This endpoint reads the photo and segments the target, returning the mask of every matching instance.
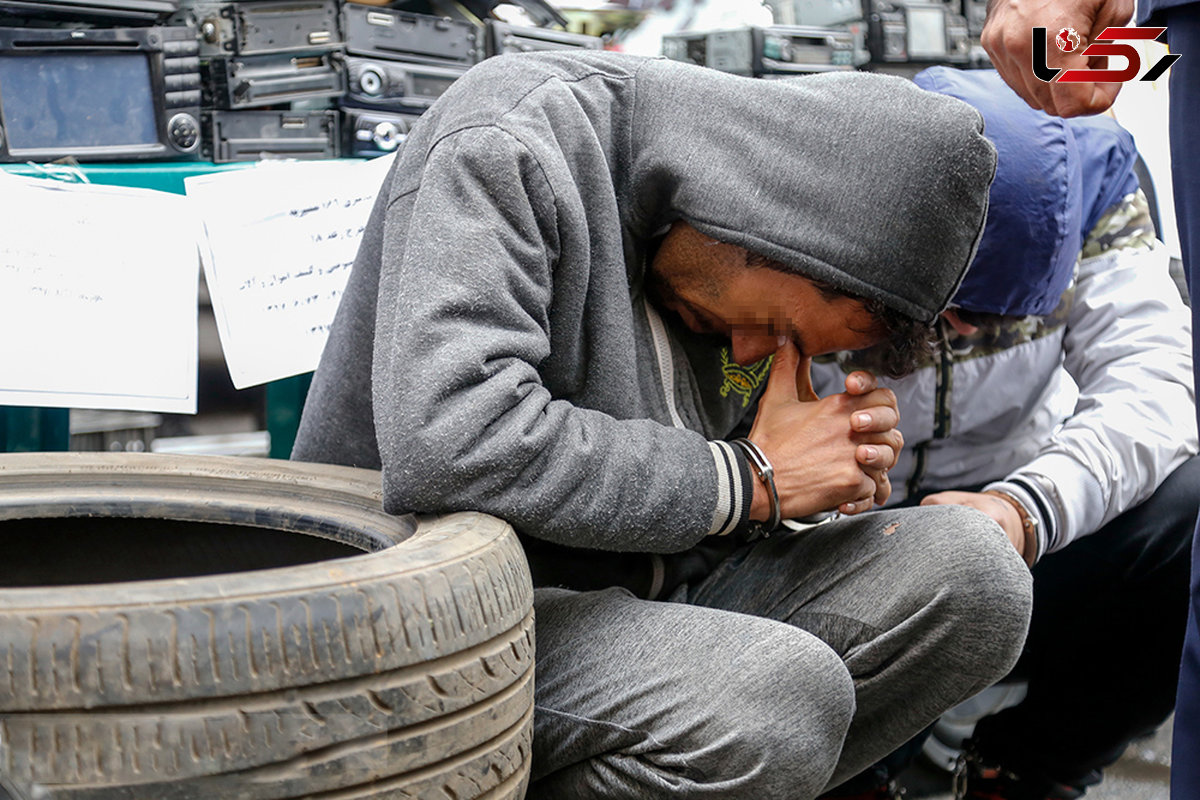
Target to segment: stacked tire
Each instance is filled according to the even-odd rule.
[[[381,511],[379,473],[330,466],[247,459],[111,454],[0,454],[0,721],[0,785],[14,798],[181,798],[436,798],[448,800],[521,798],[528,780],[533,696],[533,592],[524,556],[509,525],[475,512],[428,518],[390,516]]]

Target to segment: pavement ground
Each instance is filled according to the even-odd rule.
[[[1086,800],[1169,800],[1169,787],[1172,719],[1168,720],[1154,736],[1133,742],[1119,761],[1107,770],[1103,782],[1086,793]],[[921,760],[901,775],[901,781],[907,791],[905,800],[953,800],[949,775]]]

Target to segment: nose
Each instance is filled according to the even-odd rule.
[[[775,353],[780,346],[780,336],[740,331],[735,328],[731,334],[731,348],[734,362],[742,366],[749,366]]]

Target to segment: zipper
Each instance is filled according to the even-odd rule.
[[[686,427],[679,414],[675,401],[674,365],[668,335],[663,321],[647,299],[642,299],[650,329],[661,382],[664,392],[667,409],[673,425],[681,429]],[[661,554],[651,553],[652,584],[647,598],[654,601],[662,591],[665,580],[665,560]]]
[[[647,299],[642,299],[650,329],[662,386],[664,391],[667,410],[673,425],[678,428],[686,427],[678,411],[675,399],[674,365],[667,330],[660,316]]]
[[[947,330],[948,324],[944,318],[939,317],[938,328],[941,341],[939,367],[936,388],[936,400],[933,438],[938,439],[944,439],[949,437],[951,428],[951,418],[950,399],[952,391],[953,369],[953,355]]]
[[[938,331],[941,342],[936,377],[933,429],[932,439],[945,439],[950,435],[951,425],[951,417],[950,398],[952,393],[953,361],[946,321],[939,317],[938,322]],[[907,483],[907,498],[911,498],[919,492],[928,466],[928,452],[929,442],[923,442],[914,448],[914,466],[912,474]]]

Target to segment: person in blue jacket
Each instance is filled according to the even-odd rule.
[[[1176,675],[1187,606],[1189,546],[1200,497],[1189,316],[1169,271],[1169,253],[1156,234],[1134,167],[1138,155],[1131,135],[1106,116],[1064,120],[1029,108],[994,72],[934,67],[915,76],[918,86],[968,102],[985,116],[985,133],[997,148],[998,166],[981,246],[940,323],[941,352],[908,377],[884,382],[896,393],[905,446],[891,471],[891,504],[964,505],[992,515],[1033,570],[1034,610],[1029,640],[1010,678],[1027,683],[1021,702],[979,722],[965,762],[965,797],[981,800],[1063,800],[1081,796],[1136,737],[1160,726],[1174,707]],[[835,363],[817,365],[813,386],[834,392],[847,371],[874,366],[869,354],[841,353]],[[879,797],[889,775],[882,766],[834,796]]]
[[[1095,38],[1105,27],[1127,25],[1134,12],[1134,0],[1052,0],[1034,5],[1016,0],[992,0],[982,42],[1005,81],[1034,107],[1065,116],[1102,112],[1112,103],[1122,84],[1102,83],[1041,83],[1031,76],[1032,27],[1046,27],[1051,35],[1062,27],[1073,26],[1083,37],[1082,45]],[[1183,55],[1169,70],[1169,119],[1173,193],[1182,254],[1189,291],[1196,285],[1200,266],[1200,185],[1195,170],[1200,158],[1200,143],[1195,134],[1200,117],[1200,32],[1200,4],[1189,0],[1145,0],[1137,4],[1137,25],[1165,26],[1170,50]],[[1200,799],[1200,675],[1200,550],[1193,548],[1190,610],[1178,684],[1172,765],[1172,797],[1178,800]],[[1050,67],[1087,67],[1086,58],[1077,52],[1065,55],[1052,46],[1047,48]],[[1198,315],[1193,304],[1193,350],[1197,348]]]

